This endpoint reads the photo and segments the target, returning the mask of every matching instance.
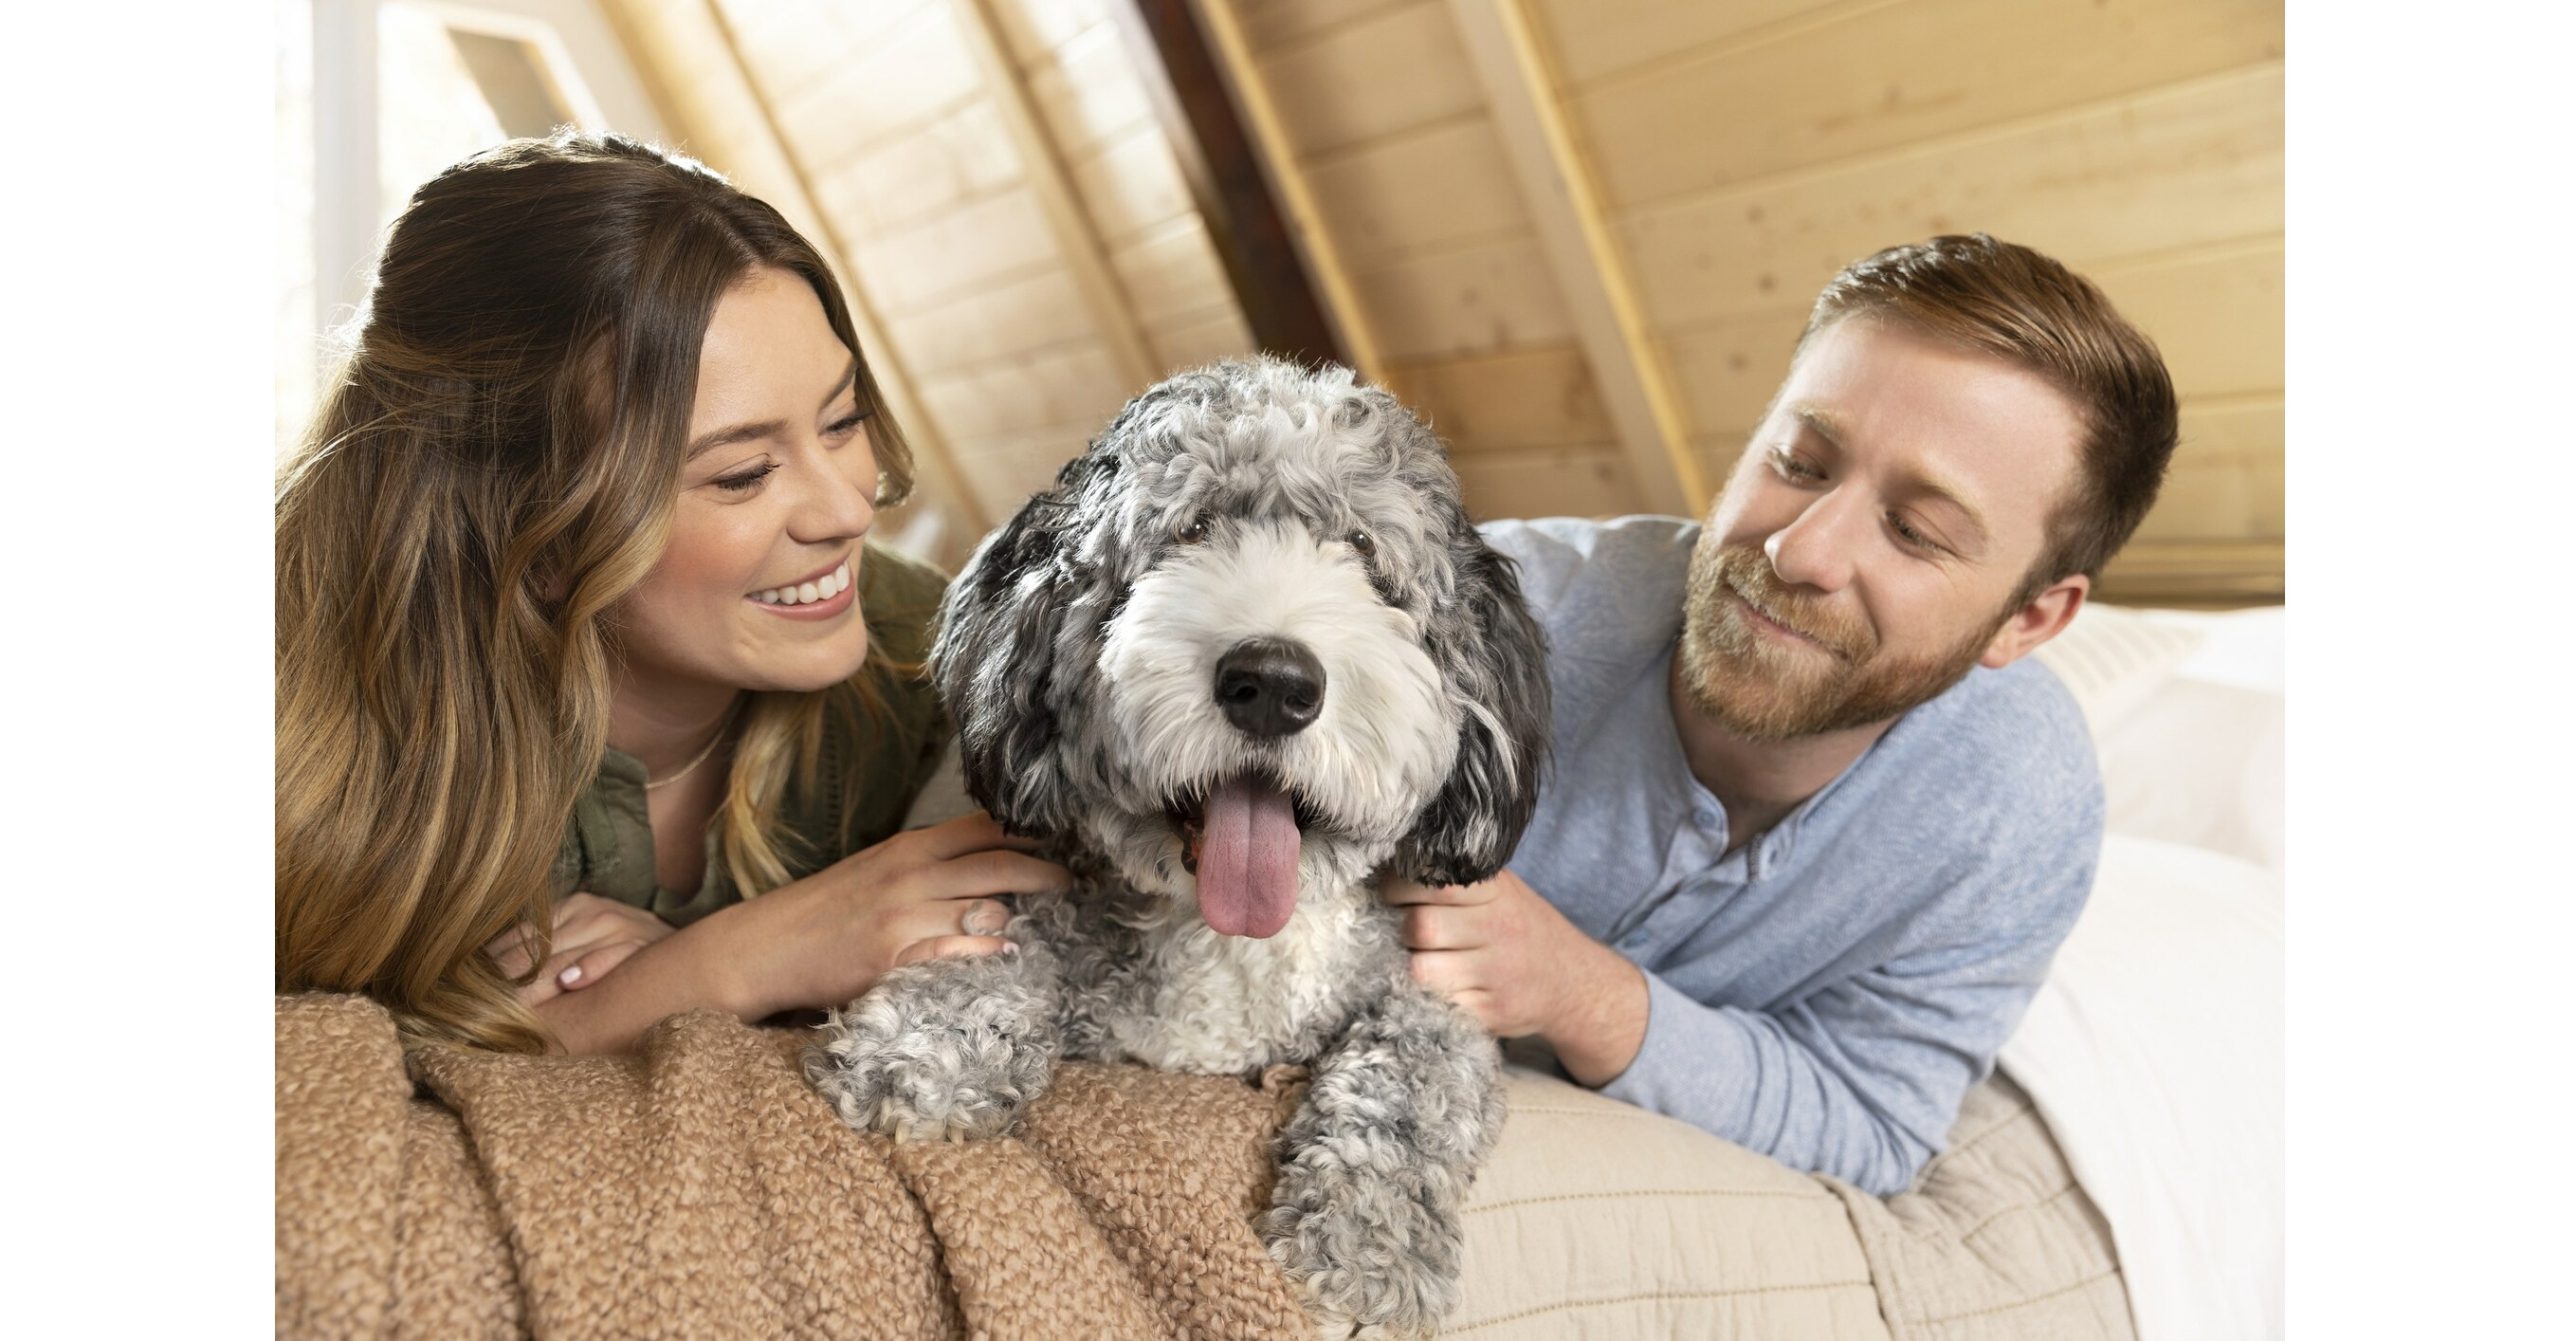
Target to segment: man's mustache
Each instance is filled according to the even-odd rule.
[[[1788,585],[1774,573],[1774,566],[1762,550],[1746,546],[1726,546],[1717,552],[1710,576],[1726,582],[1740,599],[1776,622],[1797,632],[1854,666],[1865,662],[1875,654],[1877,639],[1871,626],[1848,611],[1837,609]]]

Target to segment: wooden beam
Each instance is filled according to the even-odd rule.
[[[1378,346],[1335,245],[1321,219],[1236,16],[1232,0],[1192,0],[1206,31],[1207,48],[1222,70],[1246,130],[1257,147],[1319,295],[1327,307],[1345,364],[1364,380],[1385,387],[1388,383]]]
[[[719,97],[750,106],[756,115],[734,119],[744,144],[725,146],[719,157],[738,161],[713,164],[746,189],[774,206],[822,252],[836,277],[875,379],[911,450],[917,473],[917,507],[949,509],[957,524],[937,534],[920,535],[905,544],[949,567],[991,523],[951,460],[946,442],[848,259],[844,241],[815,201],[800,157],[781,136],[759,82],[741,59],[732,30],[717,0],[609,0],[602,7],[655,99],[690,152],[704,152],[694,135],[700,132],[682,113],[686,100],[671,96],[661,67],[683,52],[687,99]],[[889,519],[892,542],[906,538],[894,517]]]
[[[1520,0],[1448,0],[1449,10],[1482,88],[1534,225],[1647,506],[1703,517],[1715,492],[1683,445],[1689,440],[1675,385],[1648,331],[1621,249],[1581,161],[1556,90],[1551,64]]]
[[[977,68],[982,87],[1023,162],[1026,181],[1055,240],[1060,254],[1124,382],[1122,394],[1132,396],[1156,380],[1162,371],[1095,228],[1086,204],[1079,198],[1051,134],[1034,108],[1016,65],[1004,45],[987,0],[948,0],[954,21]]]
[[[1257,347],[1309,365],[1349,362],[1301,260],[1269,181],[1194,13],[1184,0],[1116,0],[1111,7],[1116,25],[1163,128]]]
[[[2094,585],[2092,597],[2114,604],[2214,608],[2284,603],[2285,596],[2283,539],[2224,542],[2144,542],[2137,538],[2108,565]]]

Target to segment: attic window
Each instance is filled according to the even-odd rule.
[[[297,438],[333,352],[330,338],[360,306],[383,231],[418,187],[447,166],[511,137],[544,135],[561,125],[617,130],[647,141],[666,138],[663,124],[596,0],[278,0],[278,268],[282,288],[278,326],[277,447]]]
[[[581,117],[573,103],[582,101],[574,70],[556,69],[537,44],[523,37],[466,26],[447,7],[397,2],[383,3],[378,14],[381,209],[384,220],[396,216],[416,187],[462,158],[513,137],[546,135],[562,124],[596,124],[593,117]]]

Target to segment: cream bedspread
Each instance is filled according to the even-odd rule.
[[[1618,1338],[1677,1341],[1693,1338],[1893,1338],[1899,1341],[2127,1341],[2135,1335],[2105,1222],[2078,1185],[2034,1107],[1999,1073],[1966,1099],[1947,1149],[1906,1193],[1884,1201],[1843,1182],[1802,1174],[1687,1126],[1595,1095],[1561,1080],[1513,1067],[1510,1124],[1465,1211],[1468,1248],[1461,1308],[1444,1335],[1476,1341]]]

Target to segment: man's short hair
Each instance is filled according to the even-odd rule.
[[[2123,547],[2155,501],[2178,435],[2176,396],[2166,367],[2154,343],[2124,319],[2098,288],[2059,263],[2027,247],[1975,232],[1889,248],[1841,269],[1817,298],[1797,353],[1823,330],[1854,314],[1886,317],[1921,333],[1987,352],[2042,376],[2076,404],[2084,426],[2078,487],[2061,499],[2047,523],[2046,551],[2019,588],[2020,605],[2065,576],[2097,573]]]

